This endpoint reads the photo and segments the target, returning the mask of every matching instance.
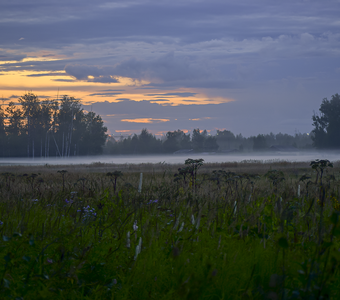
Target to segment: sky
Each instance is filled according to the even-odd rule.
[[[33,92],[42,100],[68,95],[80,99],[85,110],[93,111],[102,117],[110,133],[116,136],[138,133],[144,128],[157,135],[179,129],[190,133],[194,128],[206,129],[212,133],[225,129],[244,136],[271,133],[309,133],[312,129],[312,115],[318,112],[322,99],[340,92],[340,0],[297,0],[291,1],[259,0],[170,0],[107,1],[99,0],[1,0],[0,5],[0,95],[3,106],[28,92]]]

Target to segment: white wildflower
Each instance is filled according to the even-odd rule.
[[[137,246],[136,245],[136,250],[134,258],[134,260],[136,260],[138,256],[141,251],[142,243],[142,239],[140,236],[139,241],[139,242]]]
[[[133,230],[136,231],[137,231],[138,227],[137,224],[137,220],[135,220],[133,226]]]

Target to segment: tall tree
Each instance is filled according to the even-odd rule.
[[[265,136],[262,134],[260,134],[255,137],[253,137],[253,149],[254,151],[258,151],[265,150],[268,146]]]
[[[18,100],[21,105],[23,114],[26,120],[24,127],[25,129],[25,133],[27,137],[27,156],[30,157],[30,156],[35,157],[35,143],[37,136],[37,129],[39,126],[40,119],[39,121],[40,107],[40,102],[37,95],[35,95],[32,93],[26,93],[26,94],[18,99]]]
[[[138,138],[139,145],[138,150],[139,154],[156,153],[160,153],[162,145],[161,146],[161,141],[157,139],[154,135],[148,132],[146,128],[143,128]]]
[[[24,117],[23,112],[14,102],[10,102],[7,107],[5,113],[8,123],[6,128],[7,142],[8,142],[6,152],[6,156],[26,156],[24,144],[25,145],[27,141],[25,134],[24,121],[23,123]]]
[[[231,131],[227,130],[222,130],[224,131],[217,130],[217,134],[216,136],[217,142],[220,147],[225,150],[229,150],[235,148],[235,144],[236,138],[234,134]]]
[[[192,142],[193,148],[195,151],[203,151],[204,149],[205,136],[204,131],[201,133],[199,128],[193,130],[192,138]]]
[[[86,131],[86,126],[81,126],[84,116],[83,110],[81,107],[80,100],[64,95],[60,101],[60,105],[58,113],[56,116],[56,124],[57,128],[56,133],[56,137],[53,137],[59,156],[64,157],[68,157],[71,155],[72,151],[78,153],[76,148],[79,148],[79,143],[81,139],[82,133]],[[74,136],[75,126],[79,128],[75,138]]]
[[[165,153],[172,153],[178,150],[183,149],[191,149],[191,144],[190,137],[189,133],[187,136],[182,130],[172,131],[167,132],[165,141],[163,143],[163,149]]]
[[[1,106],[0,107],[0,156],[5,156],[5,152],[7,144],[7,141],[5,127],[5,113],[3,110]]]
[[[207,151],[217,151],[219,147],[218,143],[217,145],[217,140],[215,136],[208,135],[205,139],[204,146],[204,150]]]
[[[81,122],[82,128],[83,128],[81,140],[79,144],[79,153],[83,155],[93,155],[102,153],[102,148],[104,145],[107,137],[106,133],[108,129],[103,125],[104,123],[101,117],[93,112],[88,112],[87,114],[83,114]]]
[[[314,129],[313,130],[313,135],[312,137],[315,148],[336,148],[340,148],[340,94],[336,94],[332,96],[330,101],[326,98],[323,99],[319,109],[321,115],[316,115],[316,114],[312,117]]]
[[[50,156],[50,149],[51,137],[53,133],[54,123],[55,123],[58,110],[58,102],[54,100],[44,100],[46,101],[41,101],[40,106],[41,107],[40,112],[39,120],[40,119],[38,130],[38,135],[40,138],[39,142],[40,144],[40,155],[46,157]]]

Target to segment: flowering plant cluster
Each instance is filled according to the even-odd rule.
[[[91,208],[89,205],[85,207],[83,207],[84,216],[83,214],[83,221],[90,221],[95,220],[95,219],[97,215],[96,210],[95,212],[95,208]],[[80,212],[83,210],[78,210],[78,212]]]
[[[154,200],[150,200],[148,203],[147,201],[147,204],[158,203],[158,199]]]

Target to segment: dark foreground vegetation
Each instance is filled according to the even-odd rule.
[[[202,160],[188,160],[181,166],[173,167],[169,165],[112,166],[100,164],[59,169],[55,166],[21,168],[11,167],[3,168],[0,183],[0,231],[2,238],[0,242],[0,298],[14,299],[340,299],[340,226],[339,222],[340,200],[340,162],[332,164],[325,160],[308,163],[232,163],[204,165]]]

